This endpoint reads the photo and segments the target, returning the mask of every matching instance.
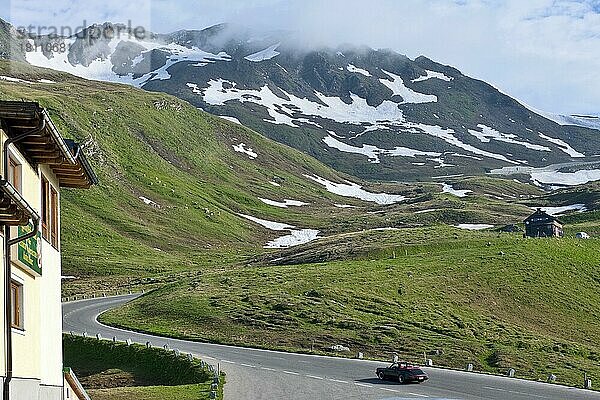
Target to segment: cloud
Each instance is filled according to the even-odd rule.
[[[304,45],[336,45],[342,43],[364,44],[377,48],[390,48],[414,58],[422,54],[440,62],[453,65],[471,76],[488,81],[514,96],[540,109],[569,113],[600,113],[600,23],[600,1],[540,0],[372,0],[253,0],[201,1],[165,0],[82,2],[71,0],[57,0],[50,3],[44,0],[11,0],[11,19],[21,24],[31,23],[36,24],[99,22],[106,20],[125,22],[130,19],[137,25],[142,25],[156,32],[164,33],[181,29],[200,29],[220,22],[230,22],[260,29],[283,29],[295,31]]]

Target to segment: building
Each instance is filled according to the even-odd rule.
[[[4,285],[2,323],[4,340],[0,340],[0,356],[3,361],[0,370],[3,387],[3,400],[62,400],[68,390],[76,394],[78,389],[71,387],[72,376],[67,380],[62,363],[61,263],[60,232],[60,188],[87,188],[98,182],[78,143],[63,139],[46,111],[36,103],[0,101],[0,130],[2,175],[0,179],[0,217],[3,264],[1,281]]]
[[[563,237],[564,234],[562,222],[557,218],[543,211],[542,209],[538,208],[536,212],[530,216],[524,221],[525,225],[525,236],[530,237]]]

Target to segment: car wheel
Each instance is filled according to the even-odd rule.
[[[398,378],[398,382],[401,384],[403,384],[405,380],[404,381],[404,377],[403,375],[399,375]]]
[[[380,380],[384,380],[385,376],[383,372],[379,372],[377,375]]]

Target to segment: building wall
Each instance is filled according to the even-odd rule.
[[[41,250],[42,277],[30,270],[12,263],[12,278],[23,284],[23,305],[24,331],[13,330],[13,380],[11,384],[11,400],[62,400],[62,320],[60,299],[61,271],[60,253],[44,240],[40,239],[38,246]],[[12,154],[21,164],[22,186],[21,195],[39,214],[41,206],[41,182],[39,172],[33,169],[17,151],[13,149]],[[0,339],[0,374],[5,378],[5,341]],[[46,168],[41,168],[47,179],[58,189],[56,177]],[[2,307],[0,322],[3,328],[7,325],[4,316],[4,295],[0,300]],[[0,256],[4,257],[4,234],[0,238]],[[0,282],[4,289],[4,268],[0,268]],[[6,139],[5,134],[0,129],[0,137],[2,144]],[[10,234],[13,238],[18,235],[15,227]]]

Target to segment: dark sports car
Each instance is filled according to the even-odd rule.
[[[389,367],[383,368],[377,368],[376,373],[379,379],[384,380],[393,380],[402,383],[409,383],[413,382],[420,383],[429,379],[428,375],[422,370],[419,367],[410,365],[406,363],[392,363]]]

